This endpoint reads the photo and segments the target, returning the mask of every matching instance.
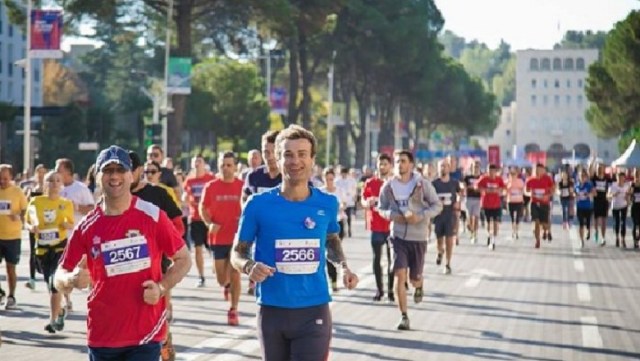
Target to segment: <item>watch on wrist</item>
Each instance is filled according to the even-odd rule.
[[[247,275],[249,275],[251,271],[251,270],[256,263],[256,262],[252,260],[248,260],[244,265],[242,269],[243,273]]]

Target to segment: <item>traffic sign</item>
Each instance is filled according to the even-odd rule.
[[[94,151],[98,150],[99,146],[100,145],[96,142],[79,142],[78,145],[78,149],[82,151]]]

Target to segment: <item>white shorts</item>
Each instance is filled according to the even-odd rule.
[[[471,197],[467,197],[466,206],[468,212],[468,216],[472,216],[479,217],[481,209],[480,204],[480,198]]]

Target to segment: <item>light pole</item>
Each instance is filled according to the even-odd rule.
[[[173,0],[168,0],[167,16],[167,20],[165,44],[165,57],[164,80],[163,108],[165,115],[162,120],[162,147],[164,152],[168,155],[168,123],[169,103],[170,105],[168,87],[170,48],[171,25],[173,10]],[[158,113],[158,118],[154,118],[154,123],[159,123],[159,111]],[[156,106],[154,101],[154,116]]]
[[[327,135],[326,137],[327,141],[326,146],[325,163],[325,167],[329,167],[329,161],[331,145],[331,137],[332,115],[333,100],[334,70],[334,62],[336,54],[336,51],[333,51],[331,64],[328,75],[328,104],[327,127]]]
[[[26,36],[26,46],[24,68],[25,73],[24,102],[23,106],[24,110],[23,119],[23,126],[24,130],[23,139],[23,170],[28,173],[31,168],[31,85],[32,87],[31,60],[30,54],[31,46],[31,22],[32,0],[27,0],[27,13]]]

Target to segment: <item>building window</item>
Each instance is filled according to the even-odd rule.
[[[569,88],[571,87],[571,80],[569,79],[567,79],[566,83],[566,87]]]
[[[544,106],[548,105],[548,97],[547,95],[543,95],[543,104]]]
[[[2,42],[0,42],[0,74],[2,74],[3,70],[3,65],[2,58],[3,60],[2,48],[3,50]],[[1,23],[0,25],[0,30],[1,28]],[[0,7],[1,9],[1,5]],[[0,88],[1,90],[1,86]]]
[[[33,77],[35,82],[39,82],[40,80],[40,69],[36,66],[35,68],[34,66],[34,70]]]
[[[13,84],[10,80],[8,83],[7,90],[7,97],[10,102],[14,100],[13,95]]]
[[[556,70],[558,71],[562,70],[562,62],[560,58],[554,58],[553,61],[553,70],[556,71]]]
[[[578,79],[577,84],[578,88],[582,88],[583,86],[583,81],[582,79]]]
[[[508,130],[507,128],[506,132],[506,136],[509,137],[511,134],[511,130]]]
[[[532,79],[531,82],[531,86],[532,88],[536,88],[537,82],[537,80],[536,79]]]
[[[569,105],[571,104],[571,97],[570,95],[566,95],[566,104]]]
[[[9,25],[8,30],[8,36],[11,37],[13,36],[13,26],[11,25]]]
[[[543,58],[541,64],[541,70],[550,70],[551,63],[549,58]]]
[[[539,70],[539,62],[537,58],[532,58],[530,61],[530,70],[534,70],[535,71]]]
[[[24,83],[22,86],[22,90],[19,96],[20,100],[20,103],[23,104],[24,104],[25,87]]]
[[[578,95],[577,98],[577,104],[578,106],[582,106],[583,102],[583,97],[582,95]]]
[[[559,95],[555,95],[554,98],[554,104],[555,106],[559,106],[560,102],[560,97]]]
[[[567,70],[573,70],[574,68],[574,63],[572,58],[565,58],[564,61],[564,69]]]
[[[548,82],[545,78],[545,80],[543,80],[543,86],[544,88],[548,88]]]
[[[9,76],[12,76],[13,74],[13,65],[14,67],[13,60],[13,44],[8,44],[7,51],[7,67],[8,71],[7,72]]]
[[[537,102],[537,98],[536,95],[531,95],[531,105],[535,107]]]
[[[585,70],[585,62],[583,58],[577,58],[576,63],[576,70]]]
[[[560,86],[560,82],[557,78],[554,82],[554,86],[555,88],[559,88]]]

